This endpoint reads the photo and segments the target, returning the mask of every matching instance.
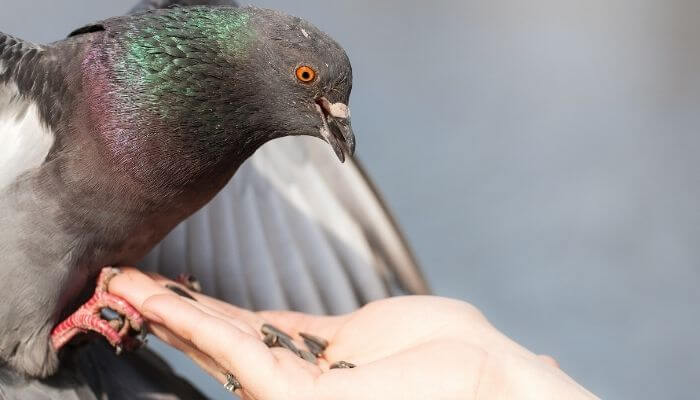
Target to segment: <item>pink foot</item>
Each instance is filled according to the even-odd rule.
[[[65,320],[57,325],[52,332],[51,339],[54,349],[58,350],[78,334],[93,331],[103,336],[116,348],[118,354],[124,347],[128,350],[138,347],[140,341],[129,335],[131,331],[141,332],[144,326],[142,316],[129,304],[121,298],[107,292],[107,287],[109,280],[119,273],[118,269],[110,267],[104,267],[99,275],[94,295],[76,311]],[[110,308],[125,317],[124,323],[115,328],[110,322],[100,316],[102,308]]]

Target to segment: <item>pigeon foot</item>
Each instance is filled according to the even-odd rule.
[[[120,272],[117,268],[106,267],[100,272],[94,294],[91,298],[76,311],[52,330],[51,341],[53,348],[57,351],[79,333],[85,333],[89,331],[95,332],[106,338],[119,354],[124,349],[131,350],[140,346],[142,342],[135,334],[141,334],[145,333],[143,318],[137,310],[120,297],[108,293],[107,286],[110,280]]]

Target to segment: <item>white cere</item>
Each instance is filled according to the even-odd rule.
[[[334,103],[330,105],[330,115],[337,118],[346,119],[350,117],[350,114],[348,106],[342,103]]]

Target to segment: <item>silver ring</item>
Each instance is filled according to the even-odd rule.
[[[228,371],[225,375],[227,381],[224,385],[224,388],[230,392],[233,393],[237,390],[242,389],[242,386],[235,376],[229,372]]]

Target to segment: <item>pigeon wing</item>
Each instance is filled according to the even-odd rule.
[[[175,228],[144,260],[142,267],[172,277],[182,273],[191,274],[200,280],[204,292],[250,309],[290,309],[307,312],[336,314],[350,311],[370,301],[394,295],[429,293],[428,289],[412,254],[387,209],[357,161],[351,158],[344,164],[339,163],[326,144],[316,138],[292,137],[272,141],[265,145],[243,165],[224,189],[205,207]]]
[[[51,124],[60,114],[61,110],[51,100],[56,90],[56,83],[51,73],[54,66],[46,48],[23,41],[12,36],[0,33],[0,190],[11,184],[26,172],[40,166],[44,161],[55,140]]]

